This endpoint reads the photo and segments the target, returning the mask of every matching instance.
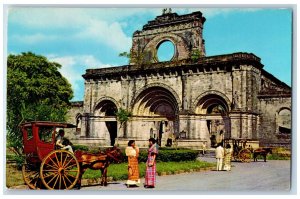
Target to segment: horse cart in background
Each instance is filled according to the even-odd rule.
[[[233,150],[232,156],[232,160],[234,161],[249,162],[251,161],[253,149],[251,145],[249,145],[249,142],[254,140],[249,139],[245,139],[241,138],[235,139],[229,138],[231,139],[224,139],[224,146],[226,147],[227,144],[230,144]]]
[[[84,171],[88,168],[101,170],[102,173],[102,179],[106,180],[106,176],[103,177],[103,172],[101,169],[107,169],[108,166],[112,158],[117,160],[121,153],[120,149],[113,148],[105,153],[92,154],[80,151],[75,151],[74,154],[66,150],[56,150],[55,144],[56,140],[56,133],[58,129],[67,128],[75,128],[76,126],[71,124],[56,122],[35,121],[21,124],[21,128],[23,136],[24,151],[25,157],[25,161],[22,167],[22,172],[25,183],[29,186],[30,189],[38,189],[42,188],[51,189],[71,189],[79,182],[81,182],[81,178]],[[93,168],[89,165],[101,165],[101,167]],[[107,170],[105,170],[105,175],[106,175]],[[107,165],[105,168],[102,166]],[[97,163],[99,164],[92,164]]]

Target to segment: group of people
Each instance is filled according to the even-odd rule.
[[[223,171],[221,170],[230,171],[231,169],[231,163],[232,149],[230,144],[226,144],[225,150],[223,147],[221,142],[217,146],[216,151],[215,149],[215,154],[217,162],[217,171]]]
[[[132,185],[138,186],[140,184],[139,173],[138,160],[139,152],[139,148],[135,145],[135,141],[131,139],[128,143],[128,147],[126,147],[125,151],[126,155],[128,158],[128,179],[126,183],[128,187]],[[156,179],[156,157],[158,153],[158,145],[156,144],[156,140],[153,138],[149,138],[149,143],[148,156],[146,164],[146,170],[144,187],[147,188],[153,188],[155,187]]]
[[[128,143],[128,147],[126,147],[125,151],[126,155],[128,158],[128,179],[126,183],[128,187],[132,185],[139,185],[140,183],[139,172],[138,160],[139,152],[139,148],[135,145],[135,141],[131,139]],[[160,147],[156,144],[156,140],[154,138],[150,138],[149,140],[148,159],[147,157],[146,168],[145,183],[144,187],[147,188],[153,188],[155,187],[156,179],[156,157],[158,153],[158,148]],[[56,138],[56,148],[58,149],[62,149],[67,150],[73,153],[73,150],[71,146],[64,143],[64,134],[65,134],[63,129],[60,129]]]

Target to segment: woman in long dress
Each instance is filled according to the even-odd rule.
[[[146,166],[145,183],[144,187],[147,188],[153,188],[155,187],[156,179],[156,157],[158,153],[158,144],[157,146],[156,141],[154,138],[150,138],[149,141],[148,157],[147,159]]]
[[[225,153],[224,164],[224,168],[222,168],[226,171],[230,171],[231,169],[231,162],[232,152],[231,145],[229,144],[227,144],[225,148]]]
[[[140,182],[139,173],[138,161],[139,151],[138,147],[135,146],[135,142],[134,140],[130,140],[128,143],[128,147],[126,147],[125,151],[126,155],[128,158],[128,179],[126,183],[128,188],[131,185],[139,186]]]

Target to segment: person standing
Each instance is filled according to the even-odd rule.
[[[135,141],[133,140],[129,140],[128,145],[125,150],[125,153],[128,158],[128,179],[126,183],[128,188],[130,185],[134,185],[138,186],[140,184],[139,171],[138,159],[139,153],[139,149],[136,145],[135,147]]]
[[[206,142],[202,142],[202,155],[205,155],[206,151]]]
[[[150,138],[149,141],[148,157],[147,159],[146,166],[145,183],[144,187],[147,188],[153,188],[155,187],[156,179],[156,159],[158,152],[158,144],[157,146],[156,141],[154,138]]]
[[[229,171],[231,170],[231,163],[232,149],[230,144],[228,143],[225,148],[225,152],[224,163],[224,170]]]
[[[217,146],[216,151],[215,149],[215,153],[217,161],[217,171],[218,171],[222,170],[224,155],[224,148],[223,148],[221,143],[220,142]]]

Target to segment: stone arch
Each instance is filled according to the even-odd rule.
[[[201,94],[197,97],[193,103],[191,108],[195,113],[199,113],[199,102],[200,104],[202,99],[202,102],[205,98],[206,97],[208,98],[210,96],[215,97],[216,100],[220,102],[220,103],[224,105],[224,107],[228,113],[230,111],[230,107],[231,103],[227,96],[224,94],[218,91],[214,90],[211,91],[207,91]]]
[[[81,113],[77,113],[75,117],[76,124],[76,128],[81,128],[82,116],[82,114]]]
[[[193,104],[193,109],[196,114],[201,114],[205,123],[203,123],[203,130],[209,135],[210,139],[211,146],[214,147],[219,143],[223,141],[224,138],[231,138],[231,121],[228,113],[230,110],[230,102],[228,98],[222,93],[217,91],[208,91],[199,95]]]
[[[278,115],[279,113],[280,112],[285,109],[290,111],[291,113],[291,108],[287,107],[283,107],[279,108],[276,112]]]
[[[118,110],[117,106],[117,102],[113,98],[107,97],[102,97],[96,104],[94,108],[94,117],[98,119],[99,118],[98,122],[94,122],[94,126],[95,130],[97,127],[97,132],[100,132],[102,137],[105,137],[106,140],[110,140],[110,146],[114,146],[117,136],[118,128],[118,124],[116,116],[116,114]]]
[[[161,84],[152,84],[145,87],[138,92],[137,97],[133,100],[132,111],[133,117],[139,118],[142,122],[144,127],[144,132],[148,132],[157,139],[158,144],[161,145],[165,142],[167,137],[169,137],[173,133],[177,135],[179,131],[179,99],[177,95],[173,89],[162,87]]]
[[[135,101],[132,111],[133,115],[144,116],[159,116],[157,115],[163,116],[169,119],[174,120],[177,115],[178,115],[179,109],[177,101],[172,93],[168,90],[162,87],[158,87],[154,86],[143,90],[136,98]]]
[[[176,34],[172,33],[163,33],[165,34],[161,34],[155,37],[151,40],[149,42],[144,48],[143,51],[148,53],[151,61],[154,62],[158,62],[157,53],[157,49],[161,43],[162,43],[165,41],[169,41],[173,43],[175,47],[175,50],[173,58],[170,60],[176,60],[187,59],[189,56],[189,50],[185,40],[180,36]]]
[[[131,100],[130,107],[131,111],[133,111],[135,103],[137,102],[138,98],[141,94],[143,92],[148,89],[152,87],[158,87],[158,88],[160,87],[165,89],[171,93],[175,99],[175,100],[178,105],[178,107],[181,107],[181,103],[182,104],[180,99],[178,95],[174,89],[167,85],[162,83],[153,83],[149,84],[145,86],[137,92],[135,96],[137,96]]]
[[[285,134],[290,134],[291,132],[291,109],[287,107],[280,107],[276,112],[276,130],[278,133]]]
[[[114,98],[106,96],[104,97],[102,97],[98,100],[97,101],[94,105],[93,110],[94,114],[95,112],[99,107],[100,104],[104,102],[102,101],[110,101],[115,105],[117,109],[121,106],[119,104]]]

